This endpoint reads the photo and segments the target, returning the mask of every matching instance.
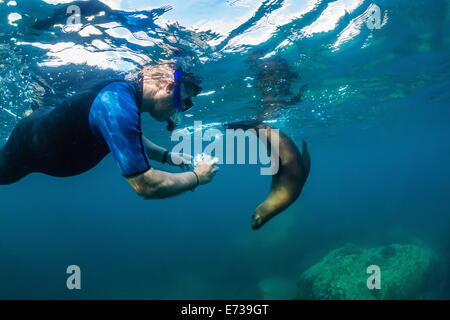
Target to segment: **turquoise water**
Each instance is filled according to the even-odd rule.
[[[450,180],[450,110],[450,1],[439,0],[389,1],[305,1],[283,0],[253,1],[173,1],[173,10],[155,12],[154,19],[124,19],[121,11],[112,11],[84,23],[81,32],[64,32],[58,27],[32,28],[36,21],[49,17],[57,6],[38,0],[16,0],[16,4],[0,0],[0,138],[4,143],[16,123],[31,110],[45,104],[56,103],[85,84],[101,79],[133,73],[144,62],[157,63],[175,59],[202,76],[204,92],[184,122],[185,127],[193,126],[193,120],[202,120],[205,126],[255,118],[262,110],[261,98],[264,87],[258,80],[259,67],[248,60],[255,56],[288,65],[298,77],[289,78],[290,97],[303,88],[302,100],[265,118],[299,144],[302,138],[310,144],[313,169],[299,201],[258,231],[251,231],[251,213],[267,194],[271,177],[259,176],[259,167],[254,165],[223,165],[212,184],[170,199],[143,201],[135,195],[120,174],[111,156],[86,174],[62,179],[33,173],[14,185],[0,186],[0,298],[54,298],[225,299],[264,298],[260,281],[277,277],[294,284],[301,273],[324,257],[330,251],[350,242],[363,247],[385,246],[393,243],[422,245],[434,249],[442,262],[434,280],[428,279],[427,295],[418,294],[414,298],[450,298],[449,270]],[[143,128],[146,137],[166,147],[174,145],[163,125],[144,115]],[[66,267],[73,264],[80,266],[82,273],[82,290],[66,290]],[[117,9],[141,9],[161,6],[162,1],[103,1]],[[374,5],[380,8],[380,21],[374,30],[362,18]],[[157,168],[173,169],[156,164]]]

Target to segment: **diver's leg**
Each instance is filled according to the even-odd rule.
[[[33,171],[32,168],[33,157],[29,153],[31,140],[33,140],[33,121],[36,121],[36,116],[43,114],[44,110],[38,109],[29,116],[22,119],[17,123],[4,146],[0,148],[0,185],[10,184],[18,181]]]
[[[21,164],[22,162],[19,155],[15,154],[15,153],[11,147],[12,142],[7,144],[0,149],[0,185],[4,185],[11,184],[20,180],[29,173],[25,166]],[[7,140],[9,142],[12,140]]]

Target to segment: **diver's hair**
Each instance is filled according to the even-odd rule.
[[[162,65],[145,66],[140,72],[144,83],[155,91],[162,89],[164,85],[164,81],[173,81],[174,79],[173,74],[177,68],[173,65],[165,64],[160,64]],[[201,79],[192,73],[183,71],[182,82],[188,90],[192,90],[194,94],[192,95],[197,96],[202,90],[201,86],[200,88]]]

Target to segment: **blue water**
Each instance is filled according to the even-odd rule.
[[[299,201],[258,231],[251,231],[251,215],[256,205],[265,199],[271,178],[260,176],[258,165],[224,165],[211,184],[173,198],[144,201],[135,195],[120,174],[111,156],[86,174],[62,179],[33,173],[14,185],[0,186],[0,298],[175,299],[260,299],[262,295],[259,284],[264,278],[281,277],[295,281],[299,274],[321,259],[326,253],[349,242],[365,247],[404,243],[422,244],[435,250],[441,259],[444,271],[432,290],[432,298],[450,298],[449,270],[450,184],[450,109],[450,1],[440,0],[350,1],[247,0],[237,1],[173,1],[173,9],[148,20],[120,21],[120,11],[113,11],[89,23],[101,33],[83,37],[78,32],[66,33],[55,27],[48,29],[32,29],[35,20],[49,17],[57,7],[39,0],[16,0],[16,6],[0,0],[0,139],[5,142],[14,125],[32,109],[75,93],[83,83],[134,72],[146,60],[157,63],[177,58],[203,78],[204,92],[212,93],[196,98],[197,105],[183,124],[188,128],[196,120],[202,120],[204,125],[254,118],[261,109],[255,65],[247,62],[252,53],[285,62],[301,76],[292,80],[291,88],[306,88],[301,102],[282,109],[269,119],[298,143],[304,138],[311,148],[312,170]],[[173,143],[163,125],[146,116],[142,118],[144,134],[157,143],[169,148]],[[118,10],[141,9],[163,5],[162,1],[104,1]],[[66,290],[67,265],[79,265],[82,271],[82,290]],[[373,3],[381,9],[380,29],[371,29],[359,19]],[[19,13],[22,19],[11,22],[11,13]],[[345,36],[352,25],[358,31]],[[154,163],[157,168],[173,170]],[[115,21],[119,26],[104,25]]]

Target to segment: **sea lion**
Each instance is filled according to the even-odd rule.
[[[300,152],[294,142],[285,134],[277,129],[279,137],[279,150],[278,155],[272,155],[279,157],[279,164],[278,171],[273,175],[269,194],[265,200],[260,204],[256,208],[253,215],[252,229],[255,230],[260,228],[271,219],[286,209],[298,198],[309,175],[311,164],[310,156],[307,144],[304,140],[302,146],[302,152]],[[244,130],[253,129],[259,138],[260,129],[265,129],[267,133],[267,139],[260,139],[263,143],[267,141],[266,146],[270,151],[271,147],[271,142],[275,133],[274,128],[269,125],[259,122],[250,122],[239,122],[226,124],[225,127],[231,129],[242,129]]]

